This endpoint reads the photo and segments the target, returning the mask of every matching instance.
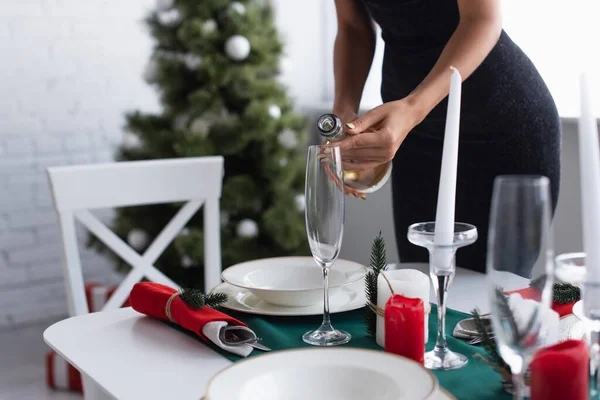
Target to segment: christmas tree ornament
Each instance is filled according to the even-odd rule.
[[[147,233],[140,229],[132,229],[127,236],[127,241],[132,248],[139,251],[145,248],[149,241],[149,237]]]
[[[268,107],[268,112],[271,118],[275,119],[279,119],[281,117],[282,111],[281,113],[281,108],[277,105],[273,104]]]
[[[286,56],[282,56],[279,61],[279,65],[278,70],[279,74],[284,75],[290,72],[292,65],[291,60]]]
[[[157,77],[158,75],[158,71],[159,65],[157,60],[153,57],[149,61],[146,66],[143,73],[143,77],[145,81],[149,83],[153,83]]]
[[[278,141],[280,145],[286,149],[290,150],[296,148],[298,144],[298,141],[296,133],[292,130],[288,128],[285,129],[279,133],[278,137]]]
[[[182,267],[186,268],[190,268],[193,264],[193,260],[189,257],[188,256],[184,256],[181,261],[181,263]]]
[[[142,147],[142,143],[140,138],[136,135],[130,132],[125,132],[122,138],[122,142],[121,145],[124,150],[134,150],[138,149]]]
[[[288,162],[288,159],[284,157],[283,157],[279,160],[279,164],[282,168],[283,167],[287,166]]]
[[[177,236],[180,237],[184,237],[189,235],[190,233],[190,229],[188,228],[183,228],[178,234]]]
[[[305,195],[303,194],[297,194],[294,199],[295,205],[297,210],[301,212],[304,212],[306,208],[306,202]]]
[[[209,34],[215,32],[217,29],[217,24],[215,20],[211,19],[207,20],[206,20],[202,26],[202,32],[205,34]]]
[[[234,14],[241,15],[245,15],[246,11],[245,7],[242,3],[238,2],[232,2],[229,7],[228,10],[228,14],[231,15],[236,15]]]
[[[256,222],[250,219],[245,219],[240,221],[237,227],[236,231],[238,236],[242,238],[246,238],[247,239],[256,237],[258,234],[258,226]]]
[[[242,61],[246,59],[250,53],[251,48],[250,43],[246,37],[239,35],[234,35],[227,40],[225,44],[225,51],[229,58],[235,61]]]
[[[174,0],[157,0],[156,3],[156,8],[161,11],[164,11],[170,9],[174,4]]]
[[[205,139],[208,135],[210,130],[210,123],[206,120],[200,117],[194,119],[191,124],[190,127],[190,131],[195,134]]]
[[[159,22],[163,25],[173,25],[177,23],[181,20],[181,16],[180,12],[176,9],[171,9],[173,10],[165,11],[157,13],[157,18]]]
[[[189,123],[190,118],[188,114],[181,114],[177,116],[176,116],[173,121],[173,129],[177,131],[180,131],[186,129]]]
[[[186,54],[182,56],[182,60],[188,69],[193,70],[197,69],[202,63],[202,57],[199,56],[194,54]]]
[[[221,210],[220,213],[220,224],[222,227],[227,225],[228,224],[230,220],[229,213],[223,210]]]

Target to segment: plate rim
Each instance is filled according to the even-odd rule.
[[[312,256],[280,256],[276,257],[269,257],[252,260],[249,260],[232,265],[224,269],[221,273],[221,279],[225,282],[233,286],[248,290],[257,290],[279,292],[297,293],[319,290],[321,288],[286,289],[277,289],[259,288],[244,286],[229,281],[225,275],[226,271],[243,266],[244,264],[248,264],[266,260],[274,260],[305,259],[313,261],[315,260]],[[354,264],[358,266],[362,270],[363,274],[355,279],[338,284],[328,286],[331,288],[338,288],[354,284],[358,282],[365,277],[368,272],[368,268],[364,265],[358,262],[342,258],[338,258],[335,262],[342,261]]]
[[[215,373],[206,384],[204,393],[200,399],[201,400],[211,400],[208,396],[209,390],[211,385],[216,378],[231,369],[243,363],[251,362],[253,359],[272,356],[284,353],[295,353],[313,351],[321,351],[338,350],[354,352],[366,352],[380,355],[383,354],[392,357],[396,357],[413,364],[426,373],[432,379],[433,383],[432,389],[422,400],[429,400],[433,399],[437,391],[442,391],[449,395],[451,400],[455,398],[442,388],[436,375],[430,370],[423,365],[411,359],[395,354],[379,350],[350,347],[340,347],[332,349],[311,347],[309,348],[294,348],[281,350],[271,353],[266,353],[260,354],[237,361]]]
[[[229,308],[226,303],[220,306],[233,311],[254,315],[275,316],[307,316],[322,315],[322,307],[318,311],[306,313],[297,313],[298,310],[305,307],[287,307],[290,311],[290,313],[273,312],[265,311],[244,310],[237,308]],[[330,309],[330,314],[335,314],[343,312],[353,311],[365,307],[366,303],[362,302],[358,302],[356,307],[335,309]],[[210,291],[213,292],[217,291],[224,285],[228,285],[235,290],[239,291],[244,290],[250,292],[250,290],[232,285],[226,282],[222,282]],[[362,291],[360,290],[356,290],[359,296],[361,295]],[[356,285],[359,282],[355,282]],[[278,306],[284,308],[286,307],[280,306]]]

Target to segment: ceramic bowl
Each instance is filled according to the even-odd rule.
[[[323,300],[323,280],[322,271],[312,257],[277,257],[250,261],[234,265],[223,271],[222,276],[223,280],[231,285],[249,290],[255,296],[273,305],[288,307],[304,307],[316,305]],[[334,295],[340,288],[363,280],[367,270],[365,266],[351,261],[338,259],[330,270],[329,277],[330,295]]]
[[[208,384],[204,400],[298,400],[303,399],[358,400],[420,400],[436,398],[438,392],[438,381],[431,372],[418,363],[403,357],[380,351],[351,348],[337,348],[333,349],[302,349],[283,351],[257,356],[238,362],[218,373]]]

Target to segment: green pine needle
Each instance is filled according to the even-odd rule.
[[[553,286],[553,302],[560,304],[566,304],[571,303],[577,301],[581,299],[581,292],[579,288],[573,285],[566,283],[555,283]],[[530,286],[535,288],[541,291],[542,290],[546,280],[546,276],[543,275],[531,281]]]
[[[365,277],[365,292],[367,300],[373,304],[377,304],[377,279],[380,272],[387,270],[387,261],[386,256],[385,241],[380,231],[377,237],[375,238],[371,248],[370,263],[371,271],[368,272]],[[376,333],[376,314],[367,306],[365,319],[365,323],[367,331],[370,336],[375,337]]]
[[[225,303],[228,299],[226,294],[218,292],[205,294],[201,290],[188,288],[189,289],[183,289],[179,291],[179,295],[184,302],[194,310],[198,310],[206,306],[213,308],[221,305]]]
[[[510,367],[507,365],[497,349],[497,345],[495,341],[491,335],[491,331],[482,320],[479,310],[476,307],[471,313],[474,320],[477,332],[482,338],[482,346],[489,356],[492,363],[498,367],[503,368],[510,370]]]

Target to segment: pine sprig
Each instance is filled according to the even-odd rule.
[[[385,241],[380,231],[377,237],[375,238],[371,248],[370,261],[369,265],[371,269],[365,276],[365,292],[367,301],[373,304],[377,304],[377,283],[379,272],[387,270],[387,261],[386,256]],[[367,306],[365,318],[365,324],[369,335],[375,338],[376,332],[376,323],[377,317],[374,311]]]
[[[571,303],[577,301],[581,299],[581,293],[580,288],[570,284],[566,283],[555,283],[553,286],[553,302],[560,304],[566,304]],[[545,284],[547,276],[543,275],[531,281],[530,286],[537,289],[541,291]]]
[[[506,364],[504,360],[498,351],[496,343],[492,335],[491,329],[488,329],[488,327],[483,321],[480,314],[479,310],[477,309],[472,310],[471,314],[474,320],[476,328],[478,334],[482,339],[482,346],[487,353],[490,359],[489,361],[493,364],[498,368],[505,368],[510,371],[510,367]]]
[[[219,292],[213,293],[203,293],[201,290],[188,288],[189,289],[181,289],[179,292],[179,297],[189,306],[194,310],[198,310],[206,306],[213,308],[221,305],[225,303],[228,299],[227,294]]]

